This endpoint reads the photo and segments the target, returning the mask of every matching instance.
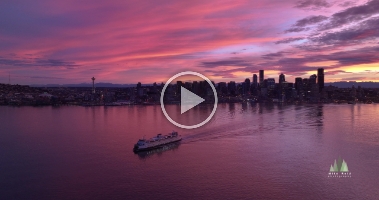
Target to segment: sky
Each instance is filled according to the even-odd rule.
[[[296,76],[306,78],[317,73],[317,68],[325,68],[325,82],[346,81],[379,81],[379,0],[362,1],[358,0],[263,0],[259,1],[245,0],[193,0],[189,1],[167,0],[81,0],[52,1],[48,0],[1,0],[0,5],[0,83],[8,83],[10,78],[11,84],[56,84],[89,83],[94,75],[97,82],[105,82],[121,84],[164,82],[177,73],[184,71],[195,71],[203,74],[215,82],[228,81],[242,82],[246,78],[250,78],[261,69],[265,69],[265,78],[275,78],[277,82],[279,74],[284,73],[287,81],[293,82]]]

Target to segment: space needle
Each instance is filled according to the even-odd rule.
[[[95,88],[94,84],[95,80],[95,77],[92,77],[91,79],[93,83],[92,89],[92,93],[95,94]]]

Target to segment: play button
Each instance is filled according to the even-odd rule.
[[[192,129],[200,127],[209,122],[215,113],[217,106],[218,101],[217,94],[216,90],[213,84],[208,78],[203,75],[199,73],[190,71],[185,71],[187,72],[182,72],[175,75],[168,80],[164,86],[161,93],[160,101],[162,110],[166,118],[173,124],[181,128],[188,129]],[[206,119],[200,123],[193,125],[184,125],[179,123],[175,121],[170,117],[166,111],[164,103],[164,98],[165,92],[169,84],[175,79],[179,77],[186,75],[190,75],[199,77],[207,82],[213,92],[214,103],[212,111]],[[205,99],[199,96],[182,86],[180,88],[180,115],[188,115],[186,112],[195,107],[201,103],[205,101]],[[212,96],[207,92],[208,97]],[[208,99],[209,104],[209,98]]]
[[[181,114],[182,114],[199,104],[206,100],[204,100],[204,99],[195,94],[183,87],[181,87]]]

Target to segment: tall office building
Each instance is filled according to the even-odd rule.
[[[272,89],[276,88],[275,87],[275,79],[273,78],[269,78],[267,79],[267,83],[266,87]]]
[[[251,79],[247,78],[245,80],[246,87],[249,88],[250,88],[250,80]]]
[[[244,82],[244,86],[243,91],[244,89],[243,93],[245,94],[249,94],[250,92],[250,87],[251,83],[250,85],[250,79],[248,78],[246,78]]]
[[[236,83],[234,81],[230,81],[228,84],[228,88],[229,94],[235,95],[236,94],[237,86],[236,88]]]
[[[258,84],[257,79],[258,79],[256,74],[254,74],[253,77],[252,82],[253,80],[252,86],[253,88],[257,88]]]
[[[264,77],[264,70],[259,70],[259,84],[261,85],[263,83]]]
[[[296,79],[295,77],[295,88],[298,92],[302,91],[303,87],[303,82],[301,77],[297,77]]]
[[[184,85],[184,87],[190,91],[192,91],[193,93],[192,87],[192,83],[190,82],[185,82]]]
[[[317,81],[317,75],[314,74],[310,76],[309,80],[309,84],[311,85],[315,85]]]
[[[139,81],[137,84],[136,91],[138,97],[144,96],[143,95],[143,90],[142,85]]]
[[[176,88],[176,95],[179,96],[180,96],[181,92],[181,87],[184,86],[183,82],[181,81],[177,81]]]
[[[308,93],[308,97],[309,97],[311,102],[318,102],[319,100],[319,89],[317,83],[317,75],[314,74],[310,76],[308,82],[308,90],[307,88]]]
[[[279,84],[283,83],[284,81],[285,83],[285,76],[282,72],[279,76]]]
[[[303,90],[305,91],[309,91],[310,89],[309,84],[310,86],[309,82],[309,78],[304,78],[302,79],[303,85]]]
[[[319,92],[321,92],[324,87],[324,69],[322,68],[320,68],[316,71],[318,72],[317,75],[317,83],[319,87]]]
[[[225,82],[219,82],[218,85],[218,89],[220,93],[221,94],[226,95],[228,90],[227,87],[227,83]]]
[[[199,83],[196,81],[195,80],[192,84],[192,89],[193,93],[197,94],[198,96],[199,92]]]

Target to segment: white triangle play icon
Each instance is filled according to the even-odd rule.
[[[195,94],[183,87],[181,87],[181,114],[182,114],[187,111],[204,101],[205,101],[204,99]]]

